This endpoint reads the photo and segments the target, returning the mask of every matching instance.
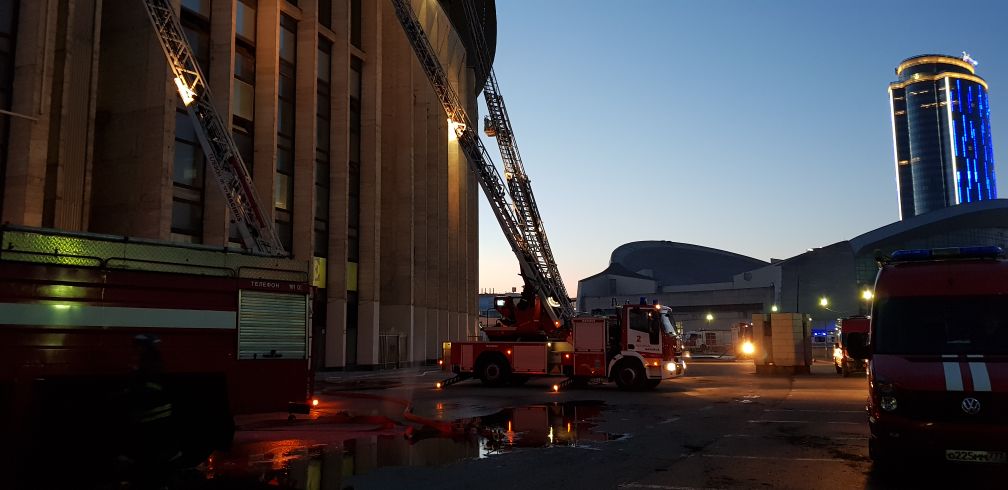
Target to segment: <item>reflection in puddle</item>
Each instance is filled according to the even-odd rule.
[[[427,428],[415,429],[400,425],[394,427],[384,424],[356,424],[353,431],[308,431],[293,433],[283,427],[239,432],[231,451],[215,454],[206,465],[205,476],[212,488],[232,488],[239,485],[294,489],[340,489],[343,481],[352,475],[362,475],[381,467],[398,466],[437,466],[469,459],[483,458],[517,449],[558,446],[590,446],[595,443],[616,439],[617,435],[593,432],[595,424],[589,421],[599,415],[603,407],[602,402],[570,402],[511,408],[488,416],[457,420],[450,424],[450,431]]]

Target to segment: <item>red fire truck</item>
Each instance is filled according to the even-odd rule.
[[[159,339],[164,385],[173,405],[181,444],[206,449],[229,445],[233,429],[232,414],[303,409],[310,404],[313,378],[309,358],[310,289],[306,264],[287,259],[257,256],[204,246],[187,246],[109,236],[27,228],[1,227],[0,240],[0,401],[4,401],[3,433],[29,435],[29,444],[78,443],[81,438],[94,445],[118,423],[116,401],[137,366],[135,339],[139,334]]]
[[[854,357],[869,358],[868,395],[869,454],[876,463],[888,463],[909,456],[1005,466],[1008,462],[1008,308],[1004,299],[1008,294],[1008,264],[1000,247],[973,247],[895,251],[878,272],[868,336],[851,332],[848,347]]]
[[[674,322],[668,308],[657,304],[622,305],[613,317],[579,316],[571,319],[569,328],[557,325],[535,341],[532,331],[507,328],[506,322],[524,309],[512,305],[513,297],[500,297],[496,303],[504,318],[505,326],[484,330],[490,341],[444,342],[443,369],[456,373],[455,377],[438,384],[438,388],[470,377],[477,377],[486,385],[520,384],[535,376],[562,376],[568,378],[554,388],[571,383],[583,384],[593,379],[615,381],[621,389],[651,389],[662,381],[685,373],[685,363],[681,356],[682,348],[674,329]],[[515,325],[531,326],[538,322],[518,320]],[[533,305],[530,314],[539,315]]]
[[[862,371],[866,369],[867,365],[867,360],[862,358],[856,358],[852,357],[848,348],[850,334],[855,333],[868,334],[870,321],[866,316],[853,316],[840,320],[838,323],[839,330],[838,341],[834,348],[833,354],[836,373],[847,377],[857,371]]]

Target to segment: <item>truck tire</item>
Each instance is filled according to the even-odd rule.
[[[495,387],[501,386],[508,382],[511,372],[509,364],[505,357],[498,353],[481,355],[477,363],[477,375],[484,385]]]
[[[614,371],[614,376],[617,386],[623,390],[636,390],[641,388],[646,380],[644,370],[639,361],[634,360],[632,361],[623,361],[618,364]]]

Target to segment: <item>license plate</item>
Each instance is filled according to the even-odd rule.
[[[1008,462],[1008,456],[1006,452],[998,451],[979,451],[957,450],[946,450],[945,455],[947,461],[970,462],[993,463],[1003,463]]]

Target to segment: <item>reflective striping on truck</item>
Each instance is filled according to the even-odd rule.
[[[990,379],[986,363],[980,362],[970,362],[969,366],[975,392],[976,391],[992,391]]]
[[[961,370],[958,362],[945,362],[943,363],[946,391],[963,391],[964,389],[963,380]]]
[[[159,308],[114,307],[69,303],[0,303],[0,323],[8,325],[104,327],[196,328],[201,329],[234,329],[236,325],[236,313],[232,311],[198,310]]]

